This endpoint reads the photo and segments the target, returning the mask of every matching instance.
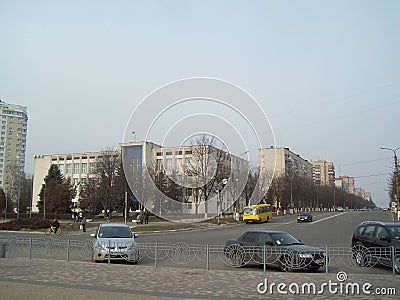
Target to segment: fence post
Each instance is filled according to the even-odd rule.
[[[155,245],[155,252],[154,256],[155,262],[155,268],[157,268],[157,260],[158,246],[158,242],[156,242]]]
[[[108,240],[108,264],[110,264],[111,252],[111,242],[112,241]]]
[[[210,268],[209,253],[209,244],[206,244],[206,269],[209,270]]]
[[[30,238],[29,249],[29,259],[32,259],[32,248],[33,244],[32,237]]]
[[[329,258],[328,247],[326,244],[325,249],[325,271],[327,275],[329,272],[329,268],[328,263],[329,265]]]
[[[396,256],[396,250],[394,245],[392,245],[391,247],[392,267],[392,272],[395,277],[396,274],[395,268]]]
[[[70,258],[70,239],[68,239],[67,242],[67,262],[69,262]]]
[[[263,261],[263,271],[265,274],[266,270],[266,245],[263,245],[263,253],[262,257]]]

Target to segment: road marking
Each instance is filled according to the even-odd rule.
[[[339,216],[345,213],[346,212],[344,212],[334,215],[321,219],[311,222],[314,224],[317,223],[321,221],[324,221],[331,218]]]
[[[334,215],[321,219],[319,219],[315,221],[311,222],[311,224],[320,222],[321,221],[322,221],[338,216],[346,212],[343,212],[335,215]],[[271,222],[271,225],[287,225],[295,223],[297,223],[297,221],[290,221],[292,222],[287,222],[285,223],[281,222],[277,223]],[[308,222],[307,222],[305,223],[310,223]]]

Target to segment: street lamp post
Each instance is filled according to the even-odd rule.
[[[397,204],[397,209],[398,211],[400,206],[399,199],[399,184],[398,175],[399,177],[398,163],[396,151],[400,149],[400,147],[393,149],[385,147],[381,147],[381,149],[385,150],[389,150],[393,152],[394,156],[394,161],[395,167],[394,171],[395,183],[395,196],[394,194],[395,201]]]
[[[217,190],[217,221],[219,225],[220,221],[220,214],[219,209],[221,204],[220,197],[220,189],[221,185],[224,186],[226,185],[228,181],[227,179],[223,179],[221,183],[219,185],[218,183]]]
[[[46,181],[44,184],[44,188],[43,203],[43,217],[45,220],[46,216],[45,218],[46,212]]]

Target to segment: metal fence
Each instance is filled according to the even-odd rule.
[[[352,247],[330,247],[326,246],[308,251],[293,248],[271,247],[267,246],[255,247],[244,246],[237,244],[227,246],[206,244],[200,245],[181,243],[172,244],[158,243],[143,243],[126,245],[119,243],[107,243],[94,245],[93,239],[81,240],[54,238],[48,236],[37,238],[28,238],[12,236],[4,237],[0,236],[0,257],[16,257],[62,259],[68,261],[91,261],[99,257],[99,248],[103,251],[102,260],[109,263],[114,260],[119,260],[150,265],[157,267],[168,266],[179,266],[191,268],[214,269],[223,269],[227,266],[234,267],[261,266],[264,272],[269,268],[274,267],[283,271],[304,270],[326,272],[335,271],[339,268],[343,269],[368,270],[373,267],[381,266],[390,268],[393,274],[400,274],[400,250],[393,247],[387,248],[367,248],[360,246]],[[128,255],[127,251],[131,251],[132,255]]]

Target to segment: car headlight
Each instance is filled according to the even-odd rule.
[[[98,242],[95,244],[95,248],[102,250],[107,250],[105,246],[105,245],[102,244]]]
[[[299,253],[299,257],[302,258],[313,258],[313,255],[309,253]]]

